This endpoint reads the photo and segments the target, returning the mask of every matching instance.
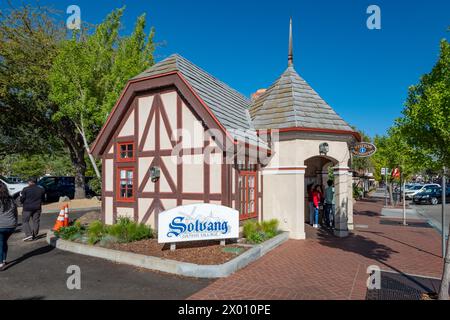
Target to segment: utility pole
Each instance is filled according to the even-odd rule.
[[[445,248],[445,229],[444,225],[445,221],[445,214],[446,186],[446,169],[444,165],[443,170],[443,176],[442,191],[443,189],[442,198],[442,238],[443,252],[444,266],[442,279],[439,294],[439,300],[449,300],[449,293],[450,271],[450,241],[447,241],[447,251]]]
[[[403,225],[405,226],[407,225],[406,216],[406,201],[405,192],[406,180],[404,175],[403,168],[402,169],[401,173],[402,181],[401,187],[403,190],[402,194],[403,208]]]
[[[442,180],[442,257],[445,258],[446,254],[446,223],[445,219],[446,209],[446,168],[444,165],[443,169]]]
[[[385,173],[385,206],[386,208],[388,204],[387,201],[387,174],[388,168],[385,168],[384,175]]]

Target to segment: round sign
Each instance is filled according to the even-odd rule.
[[[351,148],[351,151],[354,156],[361,157],[368,157],[373,155],[376,151],[376,147],[374,144],[365,142],[361,142],[356,144]]]

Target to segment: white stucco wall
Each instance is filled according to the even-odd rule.
[[[280,221],[280,226],[283,230],[290,231],[290,237],[294,239],[305,239],[305,234],[304,230],[305,214],[309,214],[305,201],[305,161],[313,157],[320,156],[319,151],[319,145],[324,142],[328,143],[329,147],[329,151],[326,158],[334,162],[337,167],[343,168],[347,167],[350,154],[349,153],[347,142],[322,139],[302,139],[293,137],[289,137],[290,140],[283,140],[287,138],[282,135],[280,141],[274,143],[274,147],[272,149],[275,153],[268,165],[263,171],[264,177],[264,193],[263,200],[264,220],[275,218]],[[341,178],[339,192],[337,195],[339,202],[351,203],[346,209],[348,209],[348,222],[353,221],[352,211],[352,193],[351,189],[347,184],[348,171],[345,176],[345,186]]]

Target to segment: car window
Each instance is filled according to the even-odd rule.
[[[418,190],[422,189],[422,186],[416,186],[412,187],[412,190]]]
[[[37,183],[40,185],[44,187],[49,187],[56,184],[56,178],[50,177],[52,178],[46,178],[42,179]]]
[[[64,178],[60,178],[59,185],[62,186],[69,186],[69,187],[74,185],[74,179],[70,177],[62,177]]]
[[[0,175],[0,179],[4,182],[8,184],[12,184],[13,182],[5,177],[1,176]]]

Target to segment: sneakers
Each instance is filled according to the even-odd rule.
[[[314,224],[313,227],[314,228],[318,229],[319,227],[319,225],[318,224]]]
[[[4,271],[6,267],[7,263],[5,262],[1,263],[0,264],[0,271]]]
[[[34,239],[34,237],[32,236],[27,236],[29,237],[25,237],[25,238],[21,240],[26,242],[29,241],[33,241]]]

